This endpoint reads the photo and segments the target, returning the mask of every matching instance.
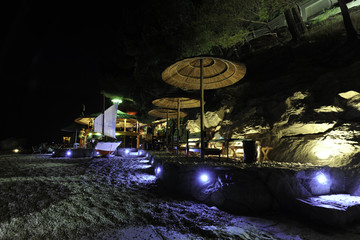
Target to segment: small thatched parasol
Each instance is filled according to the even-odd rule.
[[[177,118],[177,114],[178,114],[176,110],[170,109],[153,109],[148,112],[149,115],[156,117],[164,118],[169,119],[173,119]],[[180,117],[185,117],[188,115],[184,112],[180,112]]]
[[[177,151],[179,148],[180,128],[180,109],[183,108],[193,108],[200,107],[200,102],[199,100],[185,97],[164,97],[166,98],[157,99],[152,102],[155,106],[169,108],[173,109],[177,109],[177,114],[178,112],[177,119],[178,120],[177,127],[177,134],[178,132],[177,141]]]
[[[93,122],[95,118],[101,114],[102,113],[93,113],[95,114],[91,114],[76,118],[75,121],[76,123],[80,124],[87,125],[91,122]],[[117,110],[117,119],[137,119],[136,116],[129,114],[126,113],[119,110]]]
[[[168,119],[174,119],[180,117],[186,117],[187,115],[188,114],[184,112],[180,112],[180,115],[177,110],[169,109],[153,109],[148,112],[148,114],[152,116],[157,117],[165,118],[166,120],[166,137],[165,135],[166,140],[166,144],[169,144],[167,143],[168,139]]]
[[[179,109],[186,108],[193,108],[200,107],[200,102],[199,100],[185,97],[164,97],[166,98],[157,99],[151,102],[156,106],[173,109],[176,109],[181,108]]]
[[[201,155],[201,159],[204,159],[204,89],[217,89],[231,85],[243,78],[246,72],[246,68],[245,65],[218,58],[210,57],[195,57],[193,58],[188,58],[177,62],[165,69],[162,74],[162,79],[166,82],[172,85],[183,89],[194,90],[200,90],[201,94],[200,102],[201,108]]]

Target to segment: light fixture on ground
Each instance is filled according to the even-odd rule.
[[[157,166],[155,169],[155,173],[156,177],[159,177],[161,175],[162,171],[162,167],[161,166]]]
[[[328,183],[328,179],[324,173],[321,172],[317,174],[316,177],[315,177],[318,183],[324,185]]]
[[[200,172],[198,176],[199,183],[200,182],[204,184],[209,183],[211,181],[211,177],[210,173],[206,172]]]
[[[72,151],[70,150],[69,149],[66,153],[66,156],[70,157],[72,155]]]

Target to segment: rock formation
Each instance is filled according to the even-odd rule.
[[[205,127],[216,129],[215,138],[250,138],[261,142],[261,146],[269,146],[274,148],[269,154],[270,159],[283,162],[289,162],[312,163],[316,165],[343,166],[358,160],[360,133],[360,60],[348,66],[337,68],[330,72],[322,73],[298,87],[299,82],[295,80],[291,81],[291,77],[278,79],[270,79],[269,82],[273,82],[273,88],[270,93],[247,98],[239,96],[235,101],[222,101],[228,104],[221,107],[216,111],[208,111],[206,114]],[[197,120],[187,121],[187,128],[191,133],[199,131],[199,116]],[[252,91],[253,84],[239,84],[238,89],[227,91],[239,92],[240,88],[243,92]],[[264,84],[262,88],[267,88],[269,84]],[[258,92],[267,91],[257,89]]]

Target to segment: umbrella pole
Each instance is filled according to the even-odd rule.
[[[78,132],[76,128],[75,139],[73,147],[77,146],[76,144],[77,142],[77,140]]]
[[[203,60],[201,57],[200,62],[200,88],[201,96],[200,100],[201,110],[200,129],[201,147],[201,160],[204,160],[205,151],[204,134],[204,97],[203,78]]]
[[[166,150],[168,150],[168,144],[169,146],[168,141],[168,109],[166,112],[166,129],[165,138]]]
[[[178,119],[177,126],[177,154],[179,154],[180,148],[180,141],[179,143],[180,139],[180,98],[178,98],[178,102],[177,115],[177,121]]]

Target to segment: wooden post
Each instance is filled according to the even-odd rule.
[[[339,0],[338,2],[340,7],[343,19],[344,24],[347,34],[347,36],[349,41],[353,41],[357,40],[357,33],[353,25],[352,21],[350,17],[349,11],[345,0]]]
[[[105,95],[103,92],[103,111],[102,126],[102,136],[104,136],[104,131],[105,125],[104,127],[105,123]],[[106,135],[105,138],[104,140],[106,140]]]
[[[124,133],[126,132],[126,119],[124,119]],[[124,145],[124,149],[126,146],[126,134],[124,134]]]
[[[179,154],[180,150],[180,98],[178,98],[177,114],[177,121],[178,119],[177,126],[177,154]]]
[[[228,139],[227,138],[225,143],[226,143],[227,157],[227,161],[229,158],[229,146],[230,140]]]
[[[200,100],[201,110],[200,129],[201,147],[201,159],[203,162],[204,158],[205,151],[204,134],[204,96],[203,77],[203,60],[204,59],[200,58],[200,88],[201,96]]]
[[[136,146],[137,150],[139,147],[140,140],[139,129],[139,123],[140,122],[136,121],[136,129],[137,137],[136,141],[137,141]]]
[[[188,157],[189,153],[189,132],[187,129],[186,134],[186,157]]]
[[[166,128],[165,139],[166,149],[167,151],[169,146],[168,139],[168,108],[166,111]]]

